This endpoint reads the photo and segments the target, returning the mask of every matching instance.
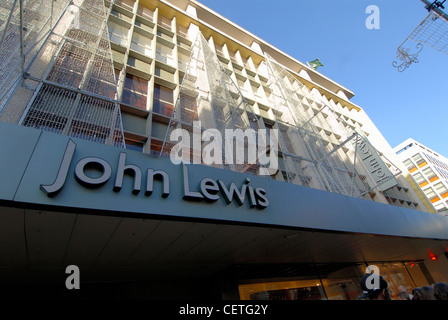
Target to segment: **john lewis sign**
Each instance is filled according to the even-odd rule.
[[[357,134],[355,139],[357,154],[361,160],[368,172],[370,176],[376,184],[378,188],[382,191],[386,190],[396,185],[397,185],[397,181],[384,162],[378,154],[376,150],[370,143],[368,139],[358,130],[355,130]]]
[[[219,224],[237,224],[319,230],[411,237],[447,239],[448,222],[440,216],[423,212],[347,196],[251,175],[199,165],[173,165],[168,158],[154,158],[136,151],[128,151],[75,138],[70,142],[70,138],[57,134],[0,122],[0,202],[2,206],[84,214],[100,214],[124,217],[200,221],[213,221]],[[135,171],[127,168],[132,165],[140,169]],[[123,169],[123,181],[119,178]]]
[[[41,184],[39,188],[49,197],[54,197],[63,189],[67,179],[70,179],[69,174],[70,167],[74,164],[74,178],[81,185],[87,188],[92,189],[100,188],[110,180],[114,176],[113,192],[121,192],[125,175],[129,176],[133,181],[131,193],[135,195],[139,194],[142,190],[143,175],[146,174],[146,183],[144,187],[144,193],[148,198],[153,193],[155,180],[159,180],[161,185],[161,196],[167,198],[170,194],[170,179],[169,175],[166,171],[158,169],[148,168],[142,169],[140,166],[127,162],[127,152],[120,152],[117,166],[113,170],[111,165],[107,160],[94,156],[85,157],[73,164],[73,159],[76,149],[76,145],[70,138],[66,148],[54,182],[50,184]],[[182,181],[183,199],[199,201],[214,202],[222,197],[228,205],[234,201],[240,206],[247,202],[251,208],[255,208],[263,209],[269,206],[269,201],[267,197],[265,189],[259,186],[254,186],[250,185],[251,180],[248,176],[238,188],[236,183],[232,182],[228,185],[221,179],[216,180],[209,177],[205,177],[200,181],[199,185],[196,189],[190,185],[190,177],[187,165],[182,165],[182,177],[174,180]]]

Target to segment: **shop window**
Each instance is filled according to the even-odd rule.
[[[341,300],[356,299],[360,291],[355,283],[359,281],[356,277],[354,280],[350,279],[342,279],[337,282],[333,279],[329,280],[328,282],[325,280],[321,281],[318,279],[285,281],[275,282],[266,282],[246,284],[239,285],[240,300],[323,300],[332,299]],[[334,288],[339,288],[339,285],[345,285],[345,292],[342,294]],[[331,290],[331,296],[327,296],[325,290],[329,289]]]

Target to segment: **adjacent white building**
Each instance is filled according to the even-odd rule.
[[[399,158],[407,168],[412,177],[439,214],[448,215],[448,159],[435,151],[420,143],[412,139],[408,139],[396,147],[395,146],[394,150]]]

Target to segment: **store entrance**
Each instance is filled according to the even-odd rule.
[[[362,292],[359,283],[361,278],[366,272],[366,264],[323,264],[319,265],[289,264],[281,265],[239,266],[236,271],[239,277],[238,289],[240,300],[356,300]],[[397,299],[398,287],[403,285],[410,292],[414,287],[426,284],[426,280],[418,264],[399,262],[387,263],[381,262],[374,264],[387,282],[392,299]]]
[[[269,282],[241,285],[239,286],[240,298],[243,300],[324,300],[327,298],[324,290],[318,278],[317,280],[287,281],[273,282]]]
[[[319,285],[312,287],[307,287],[288,289],[284,289],[258,292],[250,295],[250,300],[321,300],[325,298],[325,294]]]
[[[279,265],[263,265],[239,266],[236,271],[239,277],[239,285],[238,287],[240,299],[245,300],[345,300],[356,299],[360,293],[359,281],[362,277],[363,273],[358,264],[283,264]]]

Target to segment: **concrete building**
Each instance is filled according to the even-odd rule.
[[[0,149],[0,240],[0,281],[16,295],[39,293],[50,297],[75,295],[64,287],[67,266],[75,265],[80,269],[82,285],[77,294],[89,297],[105,296],[163,298],[270,299],[356,299],[360,292],[358,282],[368,265],[375,265],[394,290],[402,283],[409,288],[446,280],[448,228],[446,218],[435,214],[430,201],[406,179],[406,170],[364,110],[350,101],[353,92],[259,38],[196,1],[102,0],[58,0],[20,5],[14,0],[1,4],[0,51]],[[212,143],[202,135],[211,132],[223,139],[228,129],[257,133],[255,145],[260,152],[254,162],[247,157],[240,163],[228,155],[224,140],[214,152],[217,162],[208,163],[202,152]],[[171,157],[177,141],[171,138],[178,128],[184,136],[203,138],[182,150],[181,164],[174,164]],[[235,150],[250,151],[252,140],[235,137]],[[270,132],[268,144],[261,140],[263,132]]]
[[[447,215],[448,211],[448,159],[424,145],[412,139],[408,139],[393,149],[405,166],[415,183],[423,192],[427,198],[433,205],[438,214]]]

